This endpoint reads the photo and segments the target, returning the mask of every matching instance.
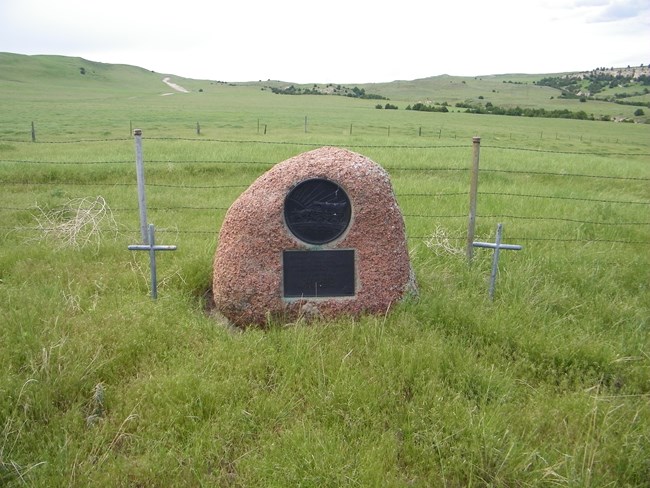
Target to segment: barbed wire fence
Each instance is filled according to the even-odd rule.
[[[498,220],[591,226],[598,229],[612,227],[636,227],[642,229],[641,236],[646,237],[650,228],[650,219],[629,221],[599,219],[595,216],[587,219],[572,215],[541,215],[530,212],[537,206],[524,203],[551,200],[586,206],[601,204],[650,209],[650,199],[640,200],[596,198],[592,196],[558,195],[532,193],[524,189],[519,192],[482,191],[478,189],[479,198],[506,198],[511,202],[525,202],[514,206],[527,209],[527,213],[503,212],[483,212],[479,203],[478,219]],[[47,181],[47,171],[52,168],[87,167],[107,165],[134,165],[133,159],[66,160],[54,159],[0,159],[0,166],[17,165],[28,167],[44,167],[43,181],[29,181],[22,177],[13,177],[7,171],[0,181],[0,187],[18,186],[31,187],[63,186],[83,189],[74,198],[90,197],[84,188],[97,187],[116,187],[135,188],[135,179],[109,182],[66,180]],[[467,212],[449,213],[425,213],[414,210],[410,202],[419,198],[431,200],[468,197],[469,191],[433,191],[395,192],[407,221],[417,219],[428,219],[435,229],[437,221],[454,219],[461,223],[468,218]],[[650,178],[639,176],[621,176],[583,172],[542,171],[535,169],[502,169],[487,166],[480,169],[480,174],[510,175],[514,177],[564,179],[581,178],[604,182],[650,182]],[[527,234],[508,236],[512,240],[568,244],[604,243],[627,245],[648,245],[649,241],[645,239],[613,238],[593,232],[589,236],[579,237]],[[280,161],[259,159],[208,159],[146,159],[147,168],[159,165],[199,165],[243,168],[249,166],[269,168]],[[237,140],[173,137],[153,137],[146,140],[155,141],[178,141],[201,144],[277,145],[303,147],[320,147],[327,144],[281,141]],[[418,166],[386,166],[397,182],[403,174],[425,175],[450,173],[469,174],[471,167],[426,165]],[[501,146],[482,145],[483,150],[532,152],[553,155],[585,155],[638,158],[650,156],[644,153],[575,152]],[[244,190],[249,184],[185,184],[154,181],[145,185],[151,188],[164,188],[191,194],[198,190]],[[433,152],[443,149],[466,150],[469,162],[469,144],[424,145],[373,145],[353,144],[345,147],[360,149],[424,150]],[[151,212],[225,212],[230,205],[170,205],[149,205]],[[179,234],[212,235],[216,240],[219,228],[161,228],[157,231]],[[66,141],[33,141],[28,144],[64,144],[68,145],[118,142],[124,143],[128,138]],[[43,225],[12,227],[0,224],[0,230],[8,232],[43,232]],[[0,212],[31,212],[35,207],[8,205],[0,205]],[[111,211],[138,214],[138,205],[111,206]],[[468,236],[459,234],[444,236],[449,240],[462,242]],[[430,239],[433,231],[427,235],[408,234],[410,240]],[[126,231],[137,235],[138,230],[134,228]],[[231,203],[239,193],[235,193]]]
[[[384,136],[403,136],[429,139],[462,141],[470,136],[466,129],[448,128],[420,121],[409,124],[394,125],[368,122],[360,123],[350,120],[348,124],[342,123],[335,129],[349,135]],[[618,144],[622,139],[615,135],[607,136],[593,134],[589,131],[580,132],[557,130],[542,130],[534,133],[530,132],[522,133],[502,128],[495,129],[493,135],[500,140],[507,140],[511,143],[518,141],[528,145],[533,142],[572,141]],[[273,117],[266,119],[258,118],[247,125],[236,128],[239,135],[243,129],[256,136],[271,134],[288,130],[305,134],[334,129],[332,124],[315,121],[312,117],[305,114],[304,118],[298,117],[292,120],[279,120]],[[57,121],[31,121],[31,126],[26,125],[20,129],[12,125],[6,130],[6,134],[14,134],[15,138],[3,137],[0,142],[25,142],[29,140],[45,144],[73,144],[79,141],[69,140],[47,140],[47,137],[61,137],[61,127]],[[195,134],[202,137],[202,121],[186,121],[180,129],[177,123],[170,129],[175,133]],[[149,140],[183,140],[212,142],[216,139],[183,137],[148,137]],[[220,124],[214,120],[207,120],[205,125],[224,133],[231,129],[230,124]],[[82,142],[101,142],[130,140],[126,137],[104,137],[106,138],[86,139]],[[133,120],[124,126],[124,132],[130,135],[133,133]],[[501,149],[525,150],[535,152],[541,150],[533,148],[524,149],[501,145]],[[595,155],[598,151],[580,152],[565,152],[569,154],[582,154]],[[115,131],[122,133],[122,130],[112,126]],[[269,144],[279,144],[276,140]],[[256,140],[248,142],[262,143]],[[290,141],[285,144],[295,144]]]

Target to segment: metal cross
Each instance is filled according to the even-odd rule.
[[[148,244],[136,245],[129,245],[127,249],[134,251],[149,251],[151,272],[151,278],[152,284],[151,293],[152,299],[157,299],[157,286],[156,263],[155,251],[173,251],[177,249],[177,246],[173,245],[155,245],[155,230],[153,224],[149,224],[148,231]]]
[[[498,268],[499,255],[500,249],[509,250],[521,250],[523,246],[519,245],[502,244],[501,242],[503,225],[500,222],[497,226],[496,237],[496,243],[474,242],[471,244],[475,247],[494,249],[492,268],[490,280],[489,296],[492,301],[494,298],[494,293]]]

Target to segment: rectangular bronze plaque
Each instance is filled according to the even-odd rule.
[[[332,250],[300,251],[288,250],[283,252],[283,258],[284,298],[313,297],[342,297],[355,295],[355,250]]]

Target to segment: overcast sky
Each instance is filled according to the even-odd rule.
[[[54,54],[78,56],[94,61],[135,65],[158,72],[193,78],[227,81],[252,81],[272,79],[302,83],[355,83],[407,80],[443,74],[470,76],[512,73],[550,73],[650,63],[650,0],[435,0],[399,0],[387,2],[363,0],[196,0],[168,2],[163,0],[0,0],[0,51],[27,54]]]

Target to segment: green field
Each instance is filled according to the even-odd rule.
[[[389,98],[400,110],[376,110],[377,100],[318,95],[276,95],[263,88],[280,82],[231,83],[171,78],[191,92],[175,92],[162,82],[164,74],[64,57],[29,57],[0,53],[0,390],[0,486],[22,486],[650,486],[650,124],[405,111],[404,106],[423,100],[453,103],[481,96],[495,104],[567,109],[631,117],[636,107],[603,102],[558,99],[556,90],[531,84],[545,75],[511,75],[471,78],[441,77],[358,87]],[[325,144],[345,147],[370,157],[389,171],[406,223],[410,251],[420,290],[419,299],[400,304],[384,316],[311,323],[269,323],[266,329],[233,330],[209,313],[207,295],[220,224],[227,208],[250,183],[277,162]],[[481,136],[477,240],[493,240],[497,223],[504,223],[504,242],[524,245],[523,251],[502,251],[495,301],[487,297],[492,252],[477,248],[471,268],[464,255],[473,136]],[[157,243],[178,245],[177,251],[158,254],[159,300],[150,300],[148,256],[126,250],[139,239],[133,129],[142,128],[149,220],[157,226]]]

